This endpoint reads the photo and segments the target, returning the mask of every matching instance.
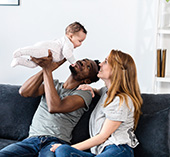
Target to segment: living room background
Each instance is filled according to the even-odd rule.
[[[137,66],[138,75],[138,79],[142,94],[143,93],[151,93],[153,90],[154,66],[154,59],[156,51],[155,47],[156,41],[156,36],[157,0],[133,0],[127,1],[121,0],[117,1],[111,0],[84,0],[80,1],[76,0],[64,0],[60,1],[52,0],[20,0],[20,6],[0,6],[0,19],[1,23],[0,28],[0,81],[1,85],[3,83],[20,85],[28,78],[40,70],[40,68],[32,69],[20,66],[13,68],[10,67],[13,51],[18,48],[28,46],[40,41],[56,39],[64,35],[65,27],[76,20],[84,25],[88,32],[87,37],[82,46],[74,50],[74,54],[77,59],[86,58],[104,60],[112,49],[118,49],[124,52],[126,52],[132,55]],[[70,73],[68,67],[70,63],[66,63],[54,72],[54,77],[64,81]],[[103,86],[102,81],[92,85],[97,88]],[[164,88],[168,90],[169,86],[166,85]]]

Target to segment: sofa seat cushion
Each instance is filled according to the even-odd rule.
[[[8,85],[6,85],[0,84],[0,131],[0,138],[14,140],[22,140],[22,139],[27,137],[28,135],[29,125],[31,124],[32,118],[38,106],[40,99],[40,97],[34,98],[25,98],[21,96],[20,96],[18,91],[20,86]]]
[[[14,140],[2,139],[0,137],[0,150],[5,147],[9,145],[10,144],[18,142],[19,141]]]

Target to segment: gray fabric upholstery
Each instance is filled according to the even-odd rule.
[[[142,107],[142,114],[139,120],[138,126],[135,132],[137,137],[139,140],[140,144],[134,149],[135,153],[135,157],[169,157],[170,151],[169,153],[170,145],[170,113],[169,115],[170,109],[170,94],[161,94],[157,95],[151,94],[142,94],[143,99],[144,103]],[[17,141],[27,137],[28,133],[29,125],[31,124],[32,118],[36,110],[38,105],[39,105],[40,97],[36,98],[25,98],[20,96],[18,92],[19,86],[12,85],[8,85],[0,84],[0,149],[11,143],[17,142]],[[91,103],[89,111],[84,114],[77,125],[73,131],[73,136],[72,143],[76,143],[89,138],[88,125],[90,115],[98,100],[100,96],[96,96]]]
[[[169,157],[170,151],[170,123],[170,94],[160,94],[156,95],[152,94],[142,94],[143,100],[144,102],[142,108],[142,114],[139,120],[138,126],[136,131],[137,139],[138,137],[140,143],[135,149],[135,156],[138,157]]]
[[[7,85],[2,85],[4,84],[0,85],[0,149],[5,143],[8,144],[8,140],[11,142],[10,140],[14,140],[14,142],[17,140],[22,140],[22,139],[27,137],[28,135],[29,125],[31,124],[32,118],[38,106],[40,99],[40,97],[34,98],[25,98],[20,96],[18,92],[19,86]]]

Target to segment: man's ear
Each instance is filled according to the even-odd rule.
[[[86,84],[90,84],[91,82],[91,80],[89,79],[85,79],[84,82]]]

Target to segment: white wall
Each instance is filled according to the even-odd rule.
[[[21,2],[20,6],[0,6],[0,79],[0,83],[17,84],[21,84],[29,77],[38,71],[41,68],[31,69],[19,66],[14,68],[9,67],[12,59],[12,54],[15,49],[33,44],[38,41],[55,39],[61,37],[64,33],[65,27],[72,22],[77,21],[81,22],[85,26],[88,31],[88,35],[83,45],[75,50],[74,53],[77,59],[79,59],[87,57],[93,59],[98,59],[102,61],[109,53],[111,49],[119,49],[132,55],[137,65],[139,84],[142,92],[151,92],[152,88],[154,61],[155,41],[156,19],[156,9],[157,1],[153,0],[131,0],[127,1],[123,0],[70,0],[64,0],[60,1],[52,0],[20,0]],[[65,63],[61,68],[54,72],[54,77],[64,81],[69,74],[68,63]],[[100,87],[104,83],[101,81],[93,85],[96,87]]]

